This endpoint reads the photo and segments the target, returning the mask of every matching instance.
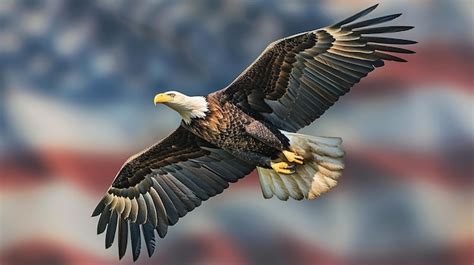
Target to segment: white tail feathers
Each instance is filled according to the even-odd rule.
[[[269,169],[257,167],[262,190],[264,198],[271,198],[274,194],[281,200],[286,200],[291,197],[297,200],[306,199],[313,199],[330,190],[337,185],[337,180],[341,175],[344,165],[342,159],[345,153],[341,148],[342,139],[337,137],[319,137],[281,131],[290,139],[290,149],[295,152],[304,157],[304,164],[296,166],[296,173],[287,175],[276,173],[273,169]]]

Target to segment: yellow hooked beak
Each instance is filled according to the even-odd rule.
[[[173,99],[173,97],[163,93],[159,93],[161,94],[157,94],[154,98],[154,103],[155,105],[159,103],[164,103],[171,102]]]

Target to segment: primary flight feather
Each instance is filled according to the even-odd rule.
[[[232,183],[247,175],[257,168],[263,194],[266,199],[275,196],[284,201],[291,197],[298,200],[315,198],[334,187],[344,167],[342,160],[344,153],[340,147],[342,140],[336,137],[319,137],[297,134],[298,130],[310,124],[319,117],[356,83],[374,69],[383,66],[385,61],[406,62],[391,53],[414,53],[397,45],[415,44],[414,41],[372,35],[404,31],[413,28],[406,26],[373,26],[396,19],[400,14],[389,15],[358,22],[354,22],[375,9],[375,5],[331,26],[294,35],[271,43],[257,59],[233,82],[225,88],[205,96],[190,97],[174,91],[159,94],[154,97],[155,104],[164,104],[178,112],[182,118],[182,123],[172,134],[149,148],[129,158],[121,168],[111,186],[94,211],[93,216],[100,215],[97,228],[98,235],[106,231],[105,246],[110,248],[117,234],[119,257],[123,258],[129,242],[134,261],[140,256],[142,236],[149,256],[153,254],[157,235],[162,238],[166,235],[168,228],[207,199],[220,193]]]

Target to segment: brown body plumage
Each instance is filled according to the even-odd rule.
[[[196,135],[217,146],[225,150],[236,153],[244,154],[249,152],[258,154],[275,159],[281,151],[289,147],[289,141],[279,130],[268,123],[262,122],[247,114],[235,105],[228,101],[223,91],[219,91],[209,94],[206,98],[209,105],[209,109],[205,118],[197,119],[193,119],[189,125],[183,123],[183,127],[187,128]],[[266,138],[266,142],[261,140]]]
[[[371,34],[390,33],[408,30],[413,27],[399,26],[373,27],[378,24],[393,20],[401,14],[384,16],[359,22],[354,22],[374,10],[373,6],[331,26],[290,36],[270,44],[258,58],[237,79],[224,89],[210,94],[206,97],[191,97],[172,91],[156,95],[153,102],[164,104],[178,112],[183,120],[181,126],[169,136],[147,149],[129,158],[121,168],[111,186],[94,211],[93,216],[100,215],[97,228],[98,235],[106,231],[106,248],[111,246],[117,233],[119,253],[120,258],[124,255],[130,238],[133,260],[137,259],[140,253],[142,235],[150,257],[155,249],[156,232],[161,238],[166,235],[168,228],[204,201],[220,193],[232,183],[237,181],[257,168],[264,198],[275,196],[282,200],[293,199],[313,199],[335,187],[344,167],[341,139],[334,137],[318,137],[294,133],[319,117],[355,84],[376,68],[383,66],[385,61],[406,61],[389,53],[412,53],[412,51],[394,46],[416,43],[408,40],[375,36]]]

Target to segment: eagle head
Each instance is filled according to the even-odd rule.
[[[182,118],[185,123],[189,124],[193,118],[204,118],[208,110],[208,104],[206,98],[202,96],[188,96],[178,92],[174,91],[170,91],[158,94],[154,97],[154,101],[155,105],[159,103],[164,104],[178,112]]]

